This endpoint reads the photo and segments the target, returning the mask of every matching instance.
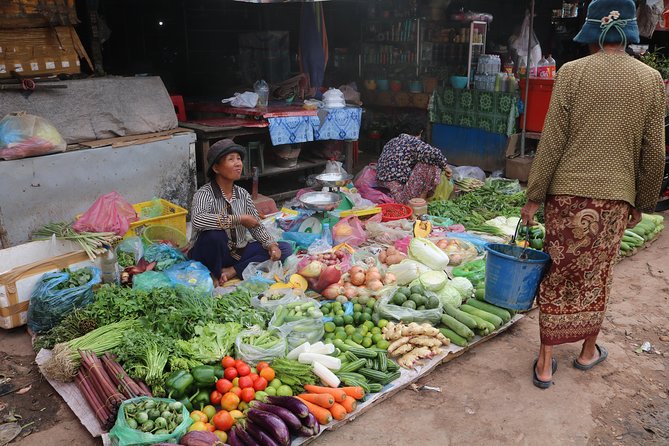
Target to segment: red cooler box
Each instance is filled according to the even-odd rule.
[[[520,79],[520,85],[521,97],[526,106],[527,117],[526,130],[530,132],[542,132],[545,120],[548,110],[555,80],[554,79],[534,78],[530,78],[529,91],[529,101],[525,100],[525,85],[526,79]],[[521,129],[523,125],[523,118],[521,115],[520,121]]]

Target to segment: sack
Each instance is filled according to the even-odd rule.
[[[364,167],[354,182],[354,184],[360,195],[364,198],[378,204],[391,203],[395,203],[394,199],[377,189],[378,185],[376,175],[376,169],[375,164],[371,164]]]
[[[284,306],[278,306],[268,325],[268,329],[273,329],[277,330],[286,338],[288,351],[289,351],[306,342],[313,343],[317,342],[324,336],[324,324],[322,318],[312,318],[306,317],[296,321],[288,322],[284,322],[280,325],[277,325],[280,314]],[[318,303],[314,299],[302,298],[297,301],[302,303],[312,302],[318,308]]]
[[[89,305],[94,299],[93,286],[101,282],[101,273],[99,269],[94,267],[87,267],[76,270],[77,277],[81,273],[90,273],[90,279],[82,285],[63,289],[56,288],[70,279],[72,272],[68,269],[62,271],[47,273],[42,276],[31,295],[28,311],[28,326],[35,333],[40,333],[49,330],[55,326],[66,316],[75,309]]]
[[[136,265],[139,260],[144,256],[144,246],[141,237],[133,236],[125,239],[118,245],[115,250],[119,265],[122,269],[131,266]]]
[[[119,446],[151,445],[159,443],[177,443],[181,437],[186,434],[188,429],[193,422],[189,415],[188,409],[184,406],[182,412],[182,417],[183,421],[169,434],[158,435],[147,432],[143,432],[137,429],[132,429],[127,423],[125,417],[125,408],[129,404],[139,402],[150,397],[139,397],[124,401],[119,408],[115,424],[109,434],[113,441]],[[153,397],[152,399],[160,404],[162,402],[171,403],[176,401],[172,399],[158,398]]]
[[[454,185],[452,181],[447,178],[445,173],[442,170],[441,176],[440,183],[438,184],[432,197],[429,197],[427,201],[429,202],[436,201],[445,201],[449,200],[452,194],[454,189]]]
[[[182,286],[192,290],[198,295],[211,296],[214,288],[213,281],[210,272],[206,266],[199,262],[191,260],[186,262],[178,263],[165,270],[165,274],[170,280],[174,287]]]
[[[42,117],[19,112],[6,115],[0,122],[0,159],[11,160],[66,151],[66,143],[55,127]]]
[[[415,322],[419,323],[428,322],[434,325],[438,324],[441,318],[443,307],[440,300],[437,308],[426,310],[414,310],[409,308],[391,304],[390,301],[399,287],[395,286],[391,286],[384,289],[379,297],[373,317],[374,322],[378,324],[378,320],[382,319],[400,321],[408,323]],[[436,297],[436,294],[426,291],[424,295]]]
[[[283,266],[281,261],[267,260],[263,262],[252,262],[246,267],[242,273],[242,277],[244,281],[253,279],[255,280],[272,284],[277,281],[275,277],[283,278]]]
[[[128,231],[130,224],[138,219],[136,212],[130,203],[129,203],[117,192],[113,192],[100,196],[93,204],[71,227],[78,232],[113,232],[122,237]]]
[[[223,103],[227,103],[229,102],[232,107],[255,108],[258,102],[259,97],[257,93],[248,91],[243,93],[235,93],[233,97],[227,98],[220,101]]]
[[[358,217],[354,215],[351,215],[340,220],[333,228],[333,238],[335,244],[347,243],[348,245],[356,247],[359,246],[367,241],[367,237],[364,229]]]
[[[132,285],[133,290],[149,292],[155,288],[173,288],[173,284],[169,277],[165,273],[156,271],[146,271],[146,272],[133,276]]]
[[[157,271],[163,271],[176,264],[185,261],[186,258],[182,252],[169,244],[159,243],[151,245],[145,249],[144,258],[149,262],[157,262],[157,263],[154,269]]]
[[[243,331],[238,335],[235,341],[235,345],[240,359],[248,363],[255,364],[261,361],[265,361],[270,362],[275,359],[285,357],[287,350],[286,338],[279,336],[281,333],[274,332],[280,339],[274,344],[265,348],[244,342],[245,337],[253,335],[261,335],[265,333],[273,333],[263,330],[257,326],[253,326],[251,329]]]

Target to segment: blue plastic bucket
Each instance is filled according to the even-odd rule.
[[[550,256],[542,251],[512,245],[500,244],[488,244],[485,248],[488,253],[486,263],[485,292],[485,301],[504,308],[515,310],[526,310],[530,309],[547,265],[550,260]],[[524,259],[519,258],[524,251]]]

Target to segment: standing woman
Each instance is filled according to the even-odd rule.
[[[197,191],[193,198],[191,212],[192,234],[189,258],[201,262],[209,269],[216,286],[236,277],[242,277],[243,270],[252,262],[262,262],[268,260],[283,260],[291,254],[291,246],[285,243],[277,243],[261,224],[258,212],[249,193],[233,183],[241,178],[245,149],[228,138],[212,144],[207,156],[209,168],[207,174],[210,181]],[[248,242],[247,229],[255,241]]]
[[[635,3],[631,0],[594,0],[589,6],[585,24],[574,40],[590,46],[591,55],[564,65],[557,74],[554,90],[538,150],[530,174],[527,193],[529,201],[522,211],[523,223],[530,224],[541,203],[545,204],[546,250],[553,260],[550,269],[540,285],[538,297],[541,346],[538,358],[533,365],[533,384],[540,388],[549,388],[558,363],[552,358],[553,345],[584,340],[581,351],[572,364],[578,369],[588,370],[605,360],[608,354],[607,349],[596,342],[605,313],[613,266],[625,228],[635,226],[640,220],[642,211],[653,212],[658,198],[664,163],[664,124],[666,93],[659,73],[625,53],[627,43],[639,43]]]

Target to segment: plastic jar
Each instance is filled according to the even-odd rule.
[[[416,217],[420,217],[428,212],[428,208],[426,200],[421,198],[414,198],[409,201],[408,205],[413,209],[413,212]]]

